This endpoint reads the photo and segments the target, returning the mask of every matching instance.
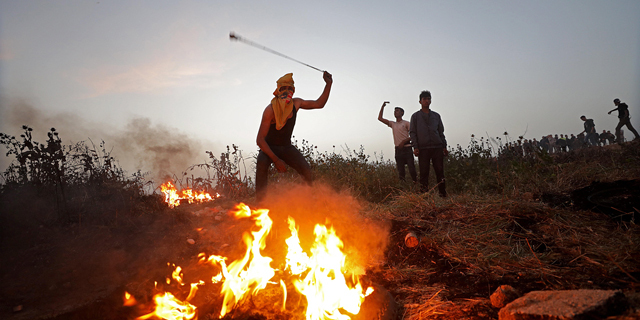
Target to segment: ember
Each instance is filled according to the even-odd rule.
[[[167,183],[161,185],[161,190],[165,195],[165,202],[169,205],[170,209],[180,205],[182,200],[187,200],[191,205],[194,201],[200,203],[215,200],[209,193],[202,191],[198,192],[193,190],[189,188],[178,191],[174,185],[170,182],[165,182]],[[216,198],[220,195],[216,194]]]
[[[213,266],[220,270],[219,274],[210,279],[211,283],[221,283],[220,294],[224,297],[218,318],[224,317],[246,297],[250,295],[256,296],[269,285],[282,294],[282,310],[285,310],[288,293],[285,281],[291,282],[296,291],[306,298],[305,318],[309,320],[334,319],[351,320],[350,315],[357,315],[365,298],[374,291],[372,287],[363,288],[357,275],[350,273],[345,267],[346,255],[342,252],[343,244],[333,227],[317,224],[314,230],[315,240],[307,254],[301,246],[298,237],[298,229],[293,218],[289,217],[288,222],[291,235],[286,241],[286,265],[282,271],[271,266],[273,259],[262,255],[266,245],[266,241],[273,224],[267,209],[253,210],[243,203],[236,206],[233,216],[237,219],[250,219],[254,221],[253,231],[244,233],[243,239],[246,249],[243,257],[228,264],[226,257],[201,253],[199,257],[200,264]],[[193,319],[196,315],[196,307],[188,303],[195,296],[198,285],[204,285],[204,281],[191,284],[191,291],[185,301],[181,301],[169,292],[157,294],[154,298],[156,307],[154,312],[137,318],[146,319],[153,316],[164,319]],[[171,277],[182,286],[184,279],[181,267],[176,267]],[[130,302],[132,298],[128,293],[124,300]]]
[[[137,302],[133,296],[127,292],[125,292],[124,299],[124,301],[123,305],[126,306],[132,306],[137,304]]]

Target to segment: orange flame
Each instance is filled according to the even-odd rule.
[[[207,261],[219,263],[222,269],[222,273],[224,280],[221,292],[224,296],[224,300],[220,314],[220,318],[230,311],[249,291],[254,295],[259,291],[265,288],[270,279],[274,277],[275,271],[270,265],[272,258],[261,256],[261,251],[266,247],[266,238],[271,229],[272,221],[269,217],[267,209],[261,209],[253,211],[246,205],[242,203],[236,207],[234,214],[236,218],[250,217],[255,220],[255,224],[260,230],[252,231],[250,236],[247,232],[243,236],[243,240],[247,247],[244,257],[233,262],[227,267],[223,257],[217,256],[211,256]]]
[[[215,200],[209,193],[202,191],[198,192],[193,190],[189,188],[178,191],[174,185],[170,182],[165,182],[167,183],[161,185],[161,190],[165,195],[165,201],[171,209],[181,204],[181,200],[187,200],[189,204],[193,203],[195,200],[199,203]],[[219,197],[219,194],[216,194],[216,197]]]
[[[349,315],[342,313],[358,314],[363,300],[374,290],[370,287],[363,289],[358,276],[350,273],[345,268],[346,255],[342,252],[343,243],[332,228],[317,224],[314,229],[315,241],[310,250],[310,256],[306,254],[300,245],[298,237],[298,229],[293,218],[289,217],[288,221],[291,237],[285,240],[287,246],[286,265],[285,270],[292,272],[294,287],[307,299],[306,320],[338,319],[343,320],[351,319]],[[247,250],[242,258],[232,262],[227,266],[226,257],[215,255],[207,256],[203,253],[199,254],[199,262],[218,265],[222,271],[211,279],[212,283],[222,283],[221,293],[224,297],[219,316],[221,318],[233,309],[248,294],[256,295],[269,284],[279,285],[283,291],[283,311],[287,300],[286,286],[282,279],[274,279],[277,271],[271,267],[272,258],[262,256],[261,251],[266,247],[266,239],[273,225],[266,209],[252,210],[241,202],[233,213],[236,218],[251,218],[255,224],[255,229],[242,235]],[[170,293],[155,295],[156,311],[137,319],[146,319],[153,316],[165,319],[193,319],[196,308],[188,302],[195,296],[197,286],[205,282],[191,284],[191,292],[184,302],[177,299]],[[183,278],[180,267],[176,267],[171,277],[183,286]]]
[[[299,243],[293,218],[289,218],[289,226],[293,236],[286,240],[290,251],[293,244],[296,259],[289,260],[289,254],[287,258],[287,265],[294,274],[303,275],[300,271],[307,272],[303,279],[294,280],[294,287],[307,298],[306,320],[335,319],[351,319],[348,315],[341,313],[341,309],[353,314],[358,314],[362,303],[367,295],[373,292],[373,288],[369,287],[364,291],[357,276],[352,275],[352,281],[355,285],[349,286],[346,280],[344,267],[346,257],[342,251],[343,243],[335,233],[334,229],[319,224],[314,227],[315,241],[311,249],[311,256],[307,258],[301,257],[299,251]]]
[[[125,291],[123,306],[133,306],[137,304],[137,302],[135,298],[132,295]]]
[[[171,293],[167,292],[163,294],[158,294],[153,297],[156,304],[155,312],[136,318],[141,320],[150,318],[154,316],[164,319],[171,320],[188,320],[194,318],[196,312],[196,307],[185,301],[184,302],[177,299]]]
[[[178,265],[172,273],[172,278],[176,280],[180,285],[184,285],[183,281],[182,280],[183,275],[181,271],[182,271],[181,267],[179,266]],[[167,279],[167,283],[170,283],[170,279]]]
[[[296,227],[294,219],[288,216],[288,221],[289,229],[291,233],[291,237],[285,240],[288,247],[288,251],[286,257],[286,264],[285,269],[289,269],[292,274],[296,274],[298,275],[306,271],[307,267],[309,263],[309,258],[304,252],[300,244],[297,227]]]

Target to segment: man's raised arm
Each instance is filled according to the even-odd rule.
[[[326,71],[323,74],[323,78],[325,82],[325,86],[323,92],[317,100],[301,100],[300,108],[305,109],[320,109],[324,107],[329,97],[330,92],[333,80],[332,79],[332,75]]]
[[[383,118],[383,112],[386,105],[387,103],[388,105],[389,101],[385,101],[382,105],[378,116],[378,120],[387,125],[389,125],[389,120]]]

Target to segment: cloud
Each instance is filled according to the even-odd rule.
[[[226,63],[215,61],[213,44],[209,44],[210,40],[206,36],[206,32],[202,28],[189,26],[185,23],[178,22],[170,27],[167,36],[156,42],[149,43],[152,48],[142,48],[128,51],[124,61],[102,61],[101,65],[82,69],[77,76],[78,81],[90,89],[89,98],[112,93],[142,93],[157,92],[173,88],[208,88],[217,86],[223,83],[218,76],[226,69]]]
[[[210,63],[190,62],[172,58],[159,58],[154,61],[135,66],[105,66],[92,69],[83,69],[78,80],[91,90],[88,97],[94,97],[112,93],[145,93],[158,91],[171,88],[207,88],[220,85],[215,76],[223,67]]]

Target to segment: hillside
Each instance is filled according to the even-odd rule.
[[[640,316],[640,298],[637,292],[640,278],[640,232],[637,226],[640,177],[637,158],[620,167],[614,159],[619,158],[620,146],[557,156],[550,165],[570,169],[575,185],[565,181],[539,192],[511,190],[501,194],[453,193],[446,199],[399,189],[382,202],[368,202],[347,192],[319,184],[313,188],[289,188],[285,198],[273,197],[263,205],[273,211],[276,228],[283,220],[281,215],[291,212],[305,225],[323,219],[319,212],[329,212],[338,232],[344,236],[345,246],[358,254],[366,272],[362,280],[388,290],[398,306],[396,319],[497,319],[498,309],[492,307],[488,299],[498,286],[508,284],[523,293],[534,290],[587,289],[619,289],[626,294],[632,306],[624,314],[610,319]],[[0,274],[2,281],[0,319],[131,319],[149,312],[149,305],[158,283],[162,284],[177,265],[182,267],[187,281],[204,276],[198,265],[199,253],[236,255],[242,250],[241,234],[251,226],[234,220],[229,214],[240,201],[220,198],[214,202],[168,208],[160,195],[133,194],[119,186],[100,187],[95,190],[66,190],[69,217],[61,223],[55,195],[29,185],[4,187],[2,194],[2,234]],[[199,319],[216,319],[219,308],[219,288],[212,284],[201,287],[193,301],[199,302]],[[259,312],[245,306],[224,319],[295,319],[301,315],[263,307]],[[405,246],[405,235],[412,231],[420,241],[415,248]],[[125,291],[136,297],[138,304],[134,307],[122,306]],[[577,178],[576,172],[588,172],[600,166],[601,173]],[[531,181],[535,186],[550,185],[548,181]],[[185,295],[188,290],[164,286]],[[258,209],[250,197],[242,201]]]

